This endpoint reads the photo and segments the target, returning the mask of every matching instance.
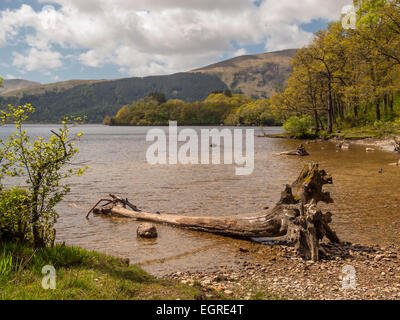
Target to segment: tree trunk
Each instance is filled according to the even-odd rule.
[[[386,94],[384,94],[384,96],[382,100],[383,106],[383,111],[384,115],[386,115],[388,110],[387,111],[388,107],[387,109],[388,105],[388,95]]]
[[[390,97],[390,109],[392,113],[394,110],[393,108],[394,104],[394,94],[391,94]]]
[[[328,101],[327,118],[327,122],[328,122],[327,126],[327,130],[328,134],[331,134],[333,130],[333,109],[332,90],[331,85],[329,82],[328,87]]]
[[[314,114],[315,128],[315,135],[318,135],[320,130],[319,125],[319,121],[318,112],[315,108],[314,110]]]
[[[354,111],[354,115],[357,120],[358,117],[358,108],[356,105],[353,109]]]
[[[380,102],[378,98],[375,102],[375,108],[376,120],[379,121],[381,120]]]
[[[184,216],[180,215],[151,213],[127,210],[126,205],[127,200],[103,200],[112,202],[105,206],[93,209],[93,214],[101,214],[112,215],[159,223],[164,223],[169,225],[231,237],[249,239],[263,237],[273,238],[285,236],[288,241],[294,242],[298,252],[304,259],[316,261],[319,259],[319,243],[325,236],[332,242],[339,242],[338,238],[329,226],[331,220],[331,213],[323,213],[315,207],[321,201],[328,203],[333,202],[329,193],[321,191],[324,185],[332,183],[332,177],[319,168],[317,164],[312,165],[305,166],[298,178],[292,185],[287,185],[282,193],[281,199],[276,206],[265,213],[245,216],[213,217]]]
[[[303,144],[300,144],[296,149],[296,150],[289,151],[280,153],[277,155],[282,155],[297,156],[301,156],[301,157],[305,156],[309,156],[309,154]]]
[[[38,210],[38,206],[39,200],[38,201],[39,191],[39,182],[35,182],[33,186],[33,194],[31,206],[31,221],[32,229],[33,241],[35,248],[42,248],[46,246],[42,233],[41,227],[40,224],[40,214]],[[41,179],[41,175],[39,172],[39,179]]]

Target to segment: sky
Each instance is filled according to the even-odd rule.
[[[109,79],[168,74],[187,71],[237,56],[303,47],[311,40],[315,32],[326,27],[329,22],[340,19],[343,6],[351,4],[352,0],[0,0],[0,76],[6,79],[23,79],[45,83],[75,79]]]

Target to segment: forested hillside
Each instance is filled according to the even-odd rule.
[[[256,55],[245,55],[221,62],[192,71],[193,72],[214,75],[218,76],[227,86],[233,90],[241,92],[254,98],[267,98],[284,89],[289,75],[292,69],[290,62],[298,50],[293,49],[274,52],[270,52]]]
[[[199,74],[178,73],[173,75],[138,78],[131,78],[109,81],[84,82],[63,87],[52,85],[41,87],[39,91],[35,88],[26,91],[18,92],[14,95],[0,96],[0,105],[5,106],[9,104],[18,105],[29,103],[35,107],[36,111],[30,120],[37,122],[59,122],[66,116],[87,116],[88,123],[101,123],[105,116],[114,114],[123,106],[145,97],[152,92],[160,92],[165,93],[168,99],[181,99],[185,101],[193,101],[205,99],[213,90],[226,90],[226,85],[215,76]]]

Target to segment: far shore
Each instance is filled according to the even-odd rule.
[[[292,137],[284,133],[282,134],[272,134],[258,135],[257,137],[261,138],[282,139],[289,139],[303,141],[308,141],[312,140],[313,141],[317,140],[321,141],[342,142],[346,142],[350,144],[362,145],[368,147],[373,147],[385,151],[390,152],[394,152],[394,143],[393,145],[394,138],[400,139],[400,135],[396,135],[380,137],[373,137],[369,136],[361,137],[363,136],[357,137],[352,137],[348,138],[339,136],[332,136],[329,138],[324,139],[320,137],[316,137],[312,139],[308,138],[303,139]]]

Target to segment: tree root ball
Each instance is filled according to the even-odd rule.
[[[151,239],[156,238],[158,237],[158,233],[156,228],[153,224],[147,223],[143,223],[139,225],[137,229],[137,236],[140,238],[144,238]]]

